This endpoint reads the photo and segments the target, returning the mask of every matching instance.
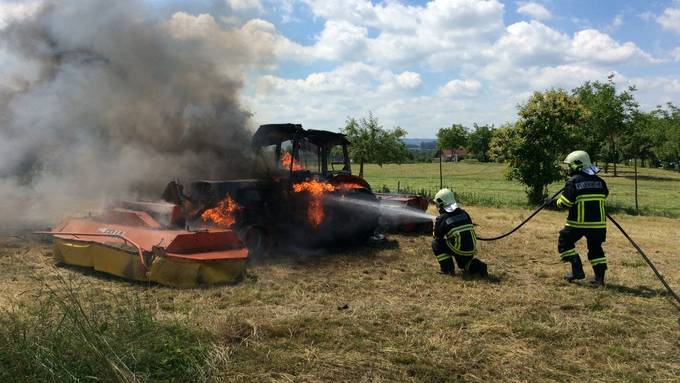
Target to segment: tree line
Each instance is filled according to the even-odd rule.
[[[547,185],[562,178],[558,160],[574,149],[586,150],[594,162],[601,166],[606,173],[613,171],[614,176],[618,175],[617,164],[627,160],[640,160],[641,166],[660,167],[680,170],[680,107],[670,103],[650,111],[642,111],[635,97],[636,88],[632,86],[621,91],[617,89],[614,76],[610,74],[606,81],[589,81],[571,90],[553,89],[533,93],[529,100],[518,106],[518,119],[498,127],[474,124],[470,129],[458,123],[437,131],[437,149],[465,148],[469,156],[483,162],[494,161],[508,163],[507,176],[526,185],[529,202],[537,203],[547,196]],[[342,131],[351,142],[350,155],[353,161],[360,164],[360,175],[363,176],[363,163],[401,163],[409,161],[431,161],[432,152],[417,154],[408,151],[401,139],[408,133],[402,128],[385,129],[373,114],[369,113],[368,118],[348,118]]]
[[[547,195],[547,185],[562,178],[558,160],[562,159],[568,152],[579,149],[587,151],[594,162],[609,172],[611,163],[613,175],[617,175],[616,164],[626,160],[641,160],[642,166],[666,167],[680,170],[680,109],[671,103],[648,112],[641,111],[634,95],[635,87],[630,87],[623,91],[617,91],[613,76],[609,76],[606,82],[587,82],[569,92],[562,89],[553,89],[534,93],[526,103],[519,106],[517,121],[503,126],[494,132],[489,151],[490,158],[508,162],[507,178],[517,180],[526,185],[529,202],[540,203]]]

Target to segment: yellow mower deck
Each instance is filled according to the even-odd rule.
[[[149,281],[176,287],[191,287],[204,285],[232,283],[241,278],[245,270],[248,253],[243,244],[232,230],[209,230],[197,232],[163,229],[149,216],[142,212],[116,210],[117,221],[122,221],[126,224],[120,224],[89,218],[74,218],[66,221],[56,229],[49,233],[54,236],[54,256],[58,261],[71,265],[92,268],[97,271],[136,281]]]

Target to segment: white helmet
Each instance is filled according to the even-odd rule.
[[[592,166],[588,153],[582,150],[578,150],[572,152],[565,158],[563,162],[569,165],[569,168],[574,171],[580,171],[584,169],[589,168]]]
[[[438,209],[443,209],[448,212],[452,212],[458,207],[455,199],[454,194],[450,189],[444,188],[437,192],[434,198],[434,201]]]

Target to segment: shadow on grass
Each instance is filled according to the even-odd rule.
[[[663,176],[638,175],[638,180],[653,181],[663,181],[680,182],[680,178],[669,177]],[[625,175],[620,178],[630,179],[628,180],[633,180],[635,179],[634,175]]]
[[[385,238],[381,240],[370,240],[361,244],[352,243],[312,248],[290,244],[282,245],[266,257],[254,258],[250,258],[248,262],[253,265],[260,265],[267,264],[271,265],[284,264],[295,264],[299,265],[355,261],[360,261],[373,258],[379,253],[384,250],[392,250],[399,249],[400,246],[398,240]],[[385,260],[391,260],[391,257]]]
[[[247,273],[231,282],[210,284],[199,283],[194,286],[188,287],[181,287],[164,285],[151,280],[143,281],[136,280],[109,274],[105,272],[96,270],[94,268],[67,264],[62,262],[57,264],[55,261],[55,266],[61,269],[68,270],[80,274],[85,277],[97,280],[103,282],[148,288],[160,288],[181,290],[192,289],[212,289],[227,286],[237,285],[250,277]]]
[[[622,285],[608,283],[606,286],[606,290],[612,291],[623,294],[630,295],[647,298],[661,296],[665,297],[669,295],[666,290],[660,289],[651,288],[644,286],[631,287]]]
[[[496,284],[501,283],[503,279],[503,275],[500,274],[490,273],[486,277],[482,277],[478,275],[473,275],[463,274],[462,273],[461,278],[466,281],[478,281]]]
[[[608,202],[606,208],[608,213],[623,213],[629,215],[650,216],[654,216],[670,218],[677,218],[680,216],[676,213],[674,213],[667,210],[653,210],[646,208],[640,208],[638,212],[633,206],[622,205],[615,203]]]

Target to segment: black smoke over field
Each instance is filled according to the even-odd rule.
[[[217,28],[213,18],[206,15],[197,18],[184,13],[167,20],[157,19],[140,0],[70,0],[44,2],[30,15],[10,22],[0,32],[0,48],[13,57],[14,68],[0,80],[0,225],[50,222],[66,214],[92,207],[107,198],[159,196],[165,183],[175,177],[189,179],[237,176],[248,167],[249,113],[242,108],[238,99],[243,79],[242,73],[258,66],[258,53],[266,50],[236,31],[229,33]]]

